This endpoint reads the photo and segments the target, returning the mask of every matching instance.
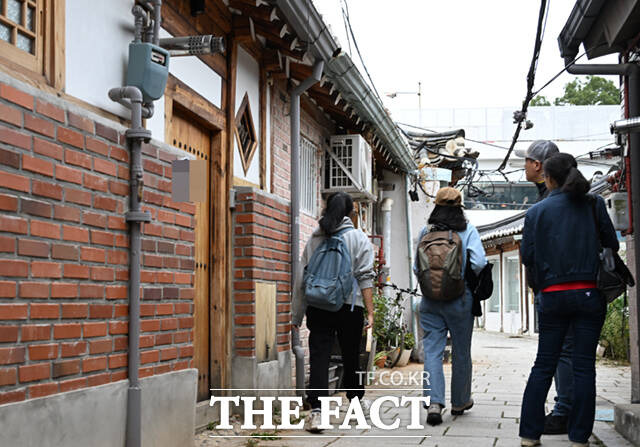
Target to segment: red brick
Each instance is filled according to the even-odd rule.
[[[52,367],[52,377],[57,378],[63,376],[73,375],[79,373],[81,369],[81,361],[78,359],[74,359],[72,360],[65,360],[57,361],[53,362]]]
[[[43,303],[30,303],[30,319],[58,319],[59,315],[59,307],[57,304]]]
[[[33,261],[31,264],[31,271],[32,277],[60,278],[62,277],[62,264],[51,262]]]
[[[96,122],[95,125],[95,133],[99,136],[115,143],[118,143],[119,139],[119,134],[116,130],[112,128]]]
[[[80,338],[81,334],[81,325],[78,323],[66,323],[62,324],[54,324],[54,339]]]
[[[23,239],[18,239],[18,254],[24,256],[45,257],[49,257],[49,244],[45,242]]]
[[[67,113],[68,121],[69,125],[89,133],[93,133],[94,130],[93,121],[87,118],[69,111]]]
[[[21,325],[21,339],[24,343],[24,341],[48,340],[51,338],[51,334],[50,325]]]
[[[57,244],[53,244],[51,250],[52,258],[57,259],[74,260],[78,260],[78,251],[77,247],[71,245]]]
[[[111,321],[109,324],[109,334],[114,335],[128,334],[128,325],[127,321]]]
[[[91,273],[90,275],[92,280],[97,281],[114,281],[114,269],[107,267],[91,267]]]
[[[59,388],[60,392],[66,392],[74,390],[81,389],[87,387],[88,379],[84,377],[73,379],[59,382]]]
[[[84,181],[83,185],[87,188],[103,192],[107,192],[108,188],[108,180],[101,176],[85,173],[84,177]]]
[[[179,349],[179,356],[180,358],[189,357],[193,357],[194,349],[192,345],[187,345],[189,346],[181,346]]]
[[[2,368],[0,371],[0,386],[12,385],[16,384],[17,380],[17,368]]]
[[[61,186],[51,183],[44,182],[34,179],[32,182],[32,192],[33,194],[58,200],[62,200],[62,194],[63,190]]]
[[[86,228],[63,225],[63,239],[67,241],[71,241],[89,243],[89,232]]]
[[[112,339],[103,339],[101,340],[95,340],[89,341],[89,354],[98,354],[110,352],[112,351]]]
[[[31,234],[32,236],[36,236],[53,239],[60,239],[60,225],[44,221],[33,220],[30,222]]]
[[[53,283],[51,286],[51,298],[77,298],[78,294],[78,285],[70,283]]]
[[[129,161],[129,153],[124,149],[118,147],[112,146],[111,147],[110,157],[117,160],[126,163],[130,162]]]
[[[31,149],[31,143],[32,137],[28,135],[18,131],[14,130],[3,125],[0,125],[0,141],[9,145],[12,146],[28,150]]]
[[[142,352],[140,356],[141,364],[154,363],[159,361],[159,350],[153,350],[149,351],[146,351]]]
[[[172,360],[177,358],[178,352],[176,347],[169,347],[171,348],[166,348],[161,350],[160,352],[161,356],[160,355],[160,360],[164,361],[167,360]]]
[[[82,184],[82,173],[80,170],[62,165],[56,165],[55,171],[56,179],[60,181],[64,181],[77,184]]]
[[[110,382],[111,374],[109,373],[101,373],[103,374],[98,374],[92,375],[87,378],[88,386],[91,387],[97,386],[108,383]]]
[[[29,398],[45,397],[57,393],[59,389],[58,383],[44,383],[42,384],[33,385],[29,387]]]
[[[79,285],[79,298],[104,298],[104,286],[97,284],[87,284],[83,283]]]
[[[83,221],[85,225],[104,228],[106,227],[107,218],[106,215],[102,214],[85,211],[83,214]]]
[[[64,110],[60,109],[60,108],[49,103],[44,102],[40,100],[36,100],[36,111],[40,114],[48,117],[60,122],[64,123],[65,119],[65,114]]]
[[[85,191],[79,189],[67,188],[64,189],[65,194],[65,198],[66,202],[70,202],[78,204],[90,206],[91,204],[91,192]]]
[[[58,125],[58,141],[82,149],[84,148],[84,136],[80,133],[70,129]]]
[[[61,343],[61,355],[63,358],[80,356],[86,354],[87,348],[87,341],[75,341],[71,342]]]
[[[0,97],[1,97],[13,103],[21,106],[29,110],[33,110],[34,102],[34,98],[33,96],[6,84],[0,84]]]
[[[4,194],[0,194],[0,210],[9,211],[17,211],[17,209],[18,201],[16,196],[8,195]]]
[[[83,323],[83,336],[86,338],[102,336],[107,336],[107,322],[92,322],[90,323]]]
[[[129,193],[129,185],[125,183],[112,180],[109,180],[109,191],[113,194],[123,196],[127,196]]]
[[[108,228],[112,230],[121,230],[123,231],[128,229],[127,223],[123,217],[115,216],[109,216],[108,219]]]
[[[168,332],[169,333],[165,333],[157,334],[155,337],[155,344],[156,346],[167,345],[171,344],[173,341],[173,334]]]
[[[51,177],[53,176],[53,165],[51,162],[38,158],[32,157],[26,154],[24,154],[22,158],[23,162],[22,166],[24,170],[31,171],[43,175]]]
[[[5,343],[10,342],[12,343],[17,342],[19,331],[19,326],[14,326],[0,325],[0,343]]]
[[[29,353],[29,359],[33,361],[36,360],[43,360],[54,359],[58,357],[58,344],[39,344],[37,345],[31,345],[28,347]]]
[[[94,198],[94,205],[93,205],[95,209],[100,209],[110,211],[115,213],[117,205],[118,202],[114,199],[102,196],[95,195]]]
[[[86,318],[88,314],[88,309],[89,305],[85,303],[62,303],[62,318]]]
[[[128,362],[128,355],[126,354],[115,354],[109,356],[109,367],[110,369],[114,369],[121,368],[127,366]]]
[[[163,304],[158,304],[156,310],[157,315],[169,315],[173,314],[173,304],[169,303],[161,303]]]
[[[94,171],[100,172],[115,177],[117,174],[117,168],[115,163],[100,159],[94,157]]]
[[[106,299],[126,299],[128,296],[128,290],[127,286],[106,286]]]
[[[54,205],[54,218],[60,220],[69,221],[79,223],[81,218],[82,213],[80,209],[72,207],[59,205]]]
[[[68,164],[74,165],[82,167],[86,169],[91,169],[91,157],[81,152],[75,150],[67,149],[65,152],[65,162]]]
[[[21,209],[22,213],[38,216],[40,217],[51,218],[52,207],[49,203],[37,200],[33,200],[23,197],[21,200]]]
[[[86,137],[86,149],[93,152],[100,154],[104,156],[108,156],[109,152],[109,146],[105,143],[101,141],[91,137]]]
[[[82,360],[82,368],[83,372],[90,372],[95,371],[102,370],[106,369],[107,365],[107,360],[106,356],[101,356],[103,357],[98,357],[86,359]]]
[[[28,304],[0,304],[0,320],[22,320],[27,319],[28,311]]]
[[[19,296],[22,298],[47,298],[49,295],[49,290],[50,284],[47,282],[21,282],[19,286]]]
[[[104,263],[105,261],[105,250],[91,247],[81,247],[81,261]]]
[[[29,382],[38,380],[42,380],[50,377],[50,363],[39,363],[41,364],[28,365],[19,367],[19,378],[20,382]]]
[[[19,389],[17,390],[11,391],[3,393],[0,393],[0,405],[16,402],[23,401],[26,399],[26,389]]]
[[[64,278],[88,279],[89,275],[89,267],[84,265],[69,264],[65,264],[64,269]]]
[[[126,379],[127,377],[127,369],[111,373],[111,382],[114,382]],[[142,378],[142,375],[138,377]]]
[[[63,150],[61,146],[57,144],[41,139],[37,137],[34,137],[34,143],[33,148],[35,153],[58,160],[62,160]],[[58,174],[58,168],[61,166],[57,166],[56,170],[56,174]]]
[[[114,337],[114,351],[122,351],[128,349],[128,337],[124,336],[125,337]],[[140,347],[143,348],[153,346],[153,335],[140,335]]]
[[[25,361],[25,355],[26,351],[24,346],[19,346],[15,347],[0,347],[0,364],[5,365],[7,364],[22,363]]]
[[[106,304],[91,304],[89,307],[89,318],[101,319],[110,318],[113,316],[113,309],[112,305]]]
[[[27,113],[24,113],[24,126],[25,128],[48,137],[53,138],[55,137],[55,126],[53,122],[43,119]]]
[[[0,276],[21,277],[26,277],[28,273],[28,262],[24,261],[5,259],[0,259]]]
[[[0,187],[2,187],[19,191],[29,192],[30,188],[30,182],[28,178],[21,175],[18,175],[6,172],[2,172],[0,176]]]
[[[152,332],[159,331],[160,329],[160,321],[162,320],[152,319],[145,319],[141,321],[141,331],[144,332]]]
[[[22,116],[23,112],[17,108],[9,106],[4,104],[0,104],[0,120],[14,125],[18,127],[22,127]]]

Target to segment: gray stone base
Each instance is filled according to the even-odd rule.
[[[0,445],[16,447],[87,447],[125,447],[125,441],[128,380],[108,384],[0,406]],[[142,446],[147,447],[158,447],[193,446],[197,381],[197,369],[188,369],[141,379],[142,399]]]
[[[640,447],[640,404],[626,404],[622,405],[616,405],[615,410],[615,427],[618,432],[634,445]]]

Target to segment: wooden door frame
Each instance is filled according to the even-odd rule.
[[[209,254],[210,258],[209,283],[210,322],[209,340],[210,360],[209,370],[210,387],[228,388],[231,369],[230,352],[231,317],[230,312],[230,249],[231,223],[229,201],[230,166],[228,128],[227,117],[224,111],[213,105],[175,77],[170,75],[165,93],[165,129],[169,128],[175,105],[190,111],[196,116],[199,123],[212,131],[211,140],[212,148],[220,148],[210,152],[210,178],[211,184],[209,217],[210,221]]]

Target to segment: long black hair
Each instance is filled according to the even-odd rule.
[[[428,220],[428,223],[439,228],[448,229],[456,231],[465,231],[467,226],[467,221],[461,206],[450,206],[436,205],[433,210]]]
[[[342,192],[332,193],[327,199],[326,205],[321,218],[319,224],[324,233],[328,235],[334,233],[345,217],[350,216],[353,211],[353,200],[349,194]]]
[[[543,165],[544,173],[555,181],[562,192],[567,192],[572,199],[581,199],[585,198],[590,189],[590,184],[577,168],[577,163],[574,157],[567,153],[557,153],[546,160]]]

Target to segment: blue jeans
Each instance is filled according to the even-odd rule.
[[[574,399],[569,418],[569,439],[573,442],[586,443],[592,431],[594,422],[596,390],[595,353],[606,312],[606,301],[597,289],[589,289],[544,293],[540,294],[537,304],[540,331],[537,356],[526,386],[523,398],[520,426],[520,437],[539,440],[543,430],[545,419],[544,406],[554,373],[556,369],[566,334],[572,325],[574,342],[572,359],[573,367]]]
[[[434,301],[423,298],[420,305],[420,323],[424,333],[423,341],[424,353],[424,370],[428,373],[424,385],[424,396],[431,396],[431,404],[438,403],[445,407],[445,383],[443,369],[443,356],[447,339],[447,332],[451,333],[452,353],[451,402],[453,408],[462,408],[471,400],[472,363],[471,358],[471,341],[473,329],[472,297],[470,292],[467,288],[461,297],[451,301]]]

